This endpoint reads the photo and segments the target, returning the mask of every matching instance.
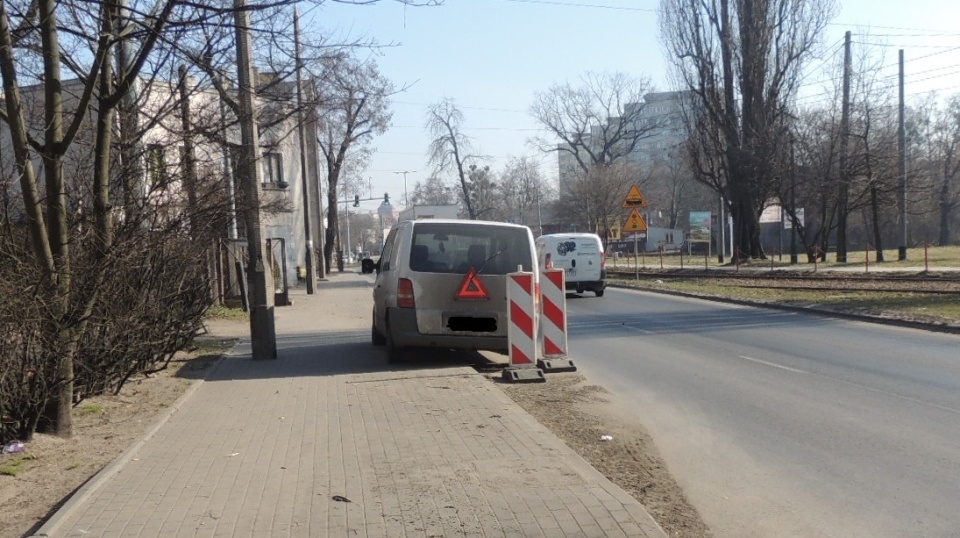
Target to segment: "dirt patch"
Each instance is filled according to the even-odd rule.
[[[583,376],[575,373],[549,374],[547,383],[523,384],[497,383],[504,392],[562,440],[601,473],[639,501],[671,537],[710,537],[712,533],[671,475],[649,435],[636,421],[625,420],[612,410],[607,391],[601,387],[587,384]],[[601,436],[611,436],[611,440],[601,440]]]
[[[67,439],[39,433],[26,445],[23,453],[0,455],[0,538],[14,538],[31,534],[48,517],[55,511],[70,494],[144,436],[170,408],[233,344],[233,340],[219,339],[201,339],[194,350],[178,354],[169,368],[148,377],[142,376],[127,383],[118,395],[101,396],[82,401],[74,410],[74,437]]]

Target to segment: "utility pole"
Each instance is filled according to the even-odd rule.
[[[798,263],[798,257],[796,241],[797,237],[797,228],[799,221],[797,217],[796,200],[796,172],[795,149],[795,142],[793,137],[791,137],[790,158],[790,175],[791,179],[790,196],[790,206],[793,217],[791,221],[790,254],[790,264],[794,265]]]
[[[899,156],[898,161],[899,184],[898,189],[898,208],[900,223],[900,239],[898,251],[898,260],[903,261],[907,260],[908,227],[906,209],[906,166],[905,127],[904,118],[905,114],[904,59],[904,49],[899,49],[899,68],[898,147]]]
[[[296,87],[298,132],[300,153],[301,178],[303,205],[304,239],[304,254],[306,274],[306,288],[308,296],[314,294],[315,274],[313,264],[313,243],[311,235],[311,222],[309,208],[310,203],[309,186],[307,175],[306,146],[305,142],[302,88],[302,60],[300,52],[300,35],[298,10],[294,7],[294,34],[296,73]]]
[[[848,151],[848,138],[850,115],[850,89],[851,67],[851,32],[847,31],[845,35],[842,95],[842,113],[840,126],[839,157],[839,172],[840,184],[838,200],[838,212],[837,249],[836,262],[841,263],[847,263],[847,231],[849,188]]]
[[[404,180],[404,209],[409,208],[409,201],[407,187],[407,173],[415,173],[418,171],[414,170],[412,171],[396,171],[392,173],[399,174],[403,174]]]
[[[247,272],[250,296],[250,322],[253,359],[277,359],[274,310],[272,265],[264,257],[263,224],[261,218],[260,200],[261,188],[259,158],[259,138],[255,115],[255,83],[251,55],[251,49],[249,13],[245,7],[245,0],[234,0],[239,94],[239,119],[241,130],[240,179],[243,183],[247,204],[245,219],[248,250],[248,268]]]

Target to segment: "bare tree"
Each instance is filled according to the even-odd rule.
[[[538,165],[531,157],[523,156],[509,161],[500,175],[501,206],[502,220],[530,225],[539,224],[539,208],[545,198],[550,198],[549,186],[545,184]]]
[[[205,260],[208,231],[224,225],[219,173],[189,150],[201,137],[228,145],[221,124],[202,121],[192,98],[199,86],[188,79],[204,74],[236,117],[233,76],[235,55],[233,9],[219,2],[164,0],[153,3],[84,2],[43,0],[5,0],[0,3],[0,74],[4,86],[0,120],[5,124],[19,188],[13,197],[4,181],[4,222],[10,223],[0,249],[5,260],[16,260],[16,273],[29,277],[19,289],[34,323],[22,328],[9,315],[0,322],[0,397],[7,417],[10,382],[26,392],[19,435],[29,435],[43,418],[62,436],[72,435],[71,406],[92,391],[118,387],[134,372],[143,372],[169,358],[195,336],[210,298]],[[280,17],[290,1],[248,3],[258,44],[256,62],[261,69],[265,102],[284,94],[294,72],[294,55]],[[147,131],[169,129],[169,137],[146,155],[129,150]],[[296,110],[268,102],[260,119],[280,123]],[[188,149],[179,164],[163,156],[164,145],[183,143]],[[435,0],[396,0],[409,5],[439,5]],[[8,369],[10,355],[18,360],[14,376]],[[0,280],[6,280],[10,266],[3,264]],[[125,121],[132,116],[142,119],[139,126]],[[188,64],[182,76],[175,71],[182,62]],[[174,90],[176,80],[183,81],[183,93]],[[366,4],[372,1],[341,0],[345,3]],[[28,371],[32,383],[21,383]]]
[[[443,178],[436,174],[432,174],[424,180],[416,183],[410,198],[411,205],[446,205],[455,204],[457,199],[455,189],[445,182]]]
[[[609,229],[609,217],[619,215],[620,202],[632,183],[639,183],[641,168],[635,163],[627,163],[628,156],[634,153],[641,141],[650,136],[659,126],[648,118],[644,97],[654,89],[648,79],[632,77],[622,73],[597,74],[588,72],[581,77],[577,86],[571,83],[558,84],[539,94],[531,108],[531,114],[551,134],[551,139],[539,138],[533,141],[544,152],[557,152],[560,165],[559,193],[561,206],[579,218],[583,225],[598,231]]]
[[[622,200],[633,184],[645,185],[645,179],[641,170],[635,164],[625,161],[594,168],[588,173],[580,174],[561,187],[556,207],[560,213],[566,215],[564,224],[573,226],[575,230],[580,230],[599,233],[604,239],[605,244],[622,210]]]
[[[474,210],[475,218],[487,220],[498,220],[498,211],[502,204],[501,193],[494,174],[488,166],[479,166],[474,164],[469,167],[468,174],[467,191],[473,199],[472,206]]]
[[[433,138],[428,149],[430,163],[436,167],[436,175],[452,168],[459,182],[462,202],[470,219],[476,219],[478,215],[472,199],[474,195],[471,191],[469,173],[471,165],[476,165],[480,156],[472,154],[471,139],[462,133],[463,115],[452,99],[446,98],[428,107],[426,128]]]
[[[324,249],[326,269],[329,273],[333,254],[339,234],[338,201],[338,184],[344,170],[352,160],[364,159],[367,151],[365,146],[373,137],[387,131],[392,114],[389,109],[388,97],[392,92],[392,84],[379,73],[375,64],[371,61],[361,62],[347,54],[335,54],[327,60],[323,76],[319,80],[315,91],[321,108],[318,140],[324,161],[327,178],[327,225]]]
[[[839,182],[839,110],[835,107],[803,110],[794,123],[795,173],[790,182],[784,182],[780,199],[790,199],[796,202],[784,206],[793,229],[803,246],[809,262],[813,262],[817,255],[824,256],[829,245],[831,233],[836,227],[836,217],[838,209],[838,198],[836,194]],[[798,208],[804,208],[804,220],[800,219]]]
[[[72,436],[71,408],[74,398],[74,360],[90,316],[97,304],[108,264],[94,265],[94,278],[77,287],[73,263],[81,253],[71,252],[77,230],[71,224],[71,214],[79,200],[67,194],[79,187],[67,181],[66,158],[87,118],[93,114],[93,102],[97,104],[96,164],[93,176],[94,206],[97,234],[93,248],[103,260],[111,244],[109,189],[111,113],[139,75],[161,37],[184,27],[180,25],[195,20],[202,8],[173,1],[161,3],[150,14],[140,16],[133,27],[121,36],[119,6],[113,2],[86,12],[92,4],[57,3],[52,0],[40,0],[34,3],[0,2],[0,71],[3,81],[5,109],[0,118],[9,128],[34,258],[42,276],[38,294],[51,310],[44,328],[49,344],[47,362],[57,366],[49,384],[58,388],[49,417],[58,436]],[[42,129],[31,124],[30,109],[25,107],[23,85],[43,82]],[[125,39],[137,44],[131,62],[122,73],[112,73],[113,50]],[[69,92],[63,73],[64,68],[80,79]],[[33,158],[38,157],[43,166],[43,187],[39,185]]]
[[[925,198],[933,203],[928,212],[937,216],[936,233],[938,244],[949,245],[953,240],[954,230],[958,223],[956,211],[960,204],[960,95],[952,95],[942,107],[925,111],[934,116],[923,122],[927,124],[920,134],[923,138],[925,154],[922,165],[925,170],[928,184],[935,186],[936,195]],[[924,110],[920,109],[916,113],[923,114]]]
[[[857,189],[848,209],[863,209],[866,222],[865,231],[874,250],[876,262],[883,262],[884,229],[896,229],[895,219],[889,219],[891,213],[883,210],[887,207],[895,206],[898,181],[897,120],[891,92],[880,86],[877,75],[883,57],[874,57],[865,50],[858,63],[857,76],[854,83],[853,110],[850,133],[853,138],[851,161],[852,183]]]
[[[680,227],[687,212],[712,207],[715,203],[712,191],[696,180],[689,164],[689,151],[682,145],[671,149],[652,161],[647,180],[643,192],[650,205],[648,212],[665,213],[665,224],[657,224],[672,228]]]
[[[797,90],[803,62],[808,59],[834,9],[834,0],[719,0],[709,3],[698,0],[661,0],[661,31],[681,87],[694,93],[694,105],[690,113],[689,125],[695,126],[693,155],[697,176],[726,199],[735,224],[734,241],[738,254],[765,258],[760,241],[759,215],[786,168],[781,160],[789,140],[790,100]]]

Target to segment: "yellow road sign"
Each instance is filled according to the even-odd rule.
[[[647,207],[647,203],[643,195],[635,184],[633,185],[624,199],[622,207],[626,208]]]
[[[627,219],[622,231],[639,232],[647,232],[647,224],[635,207]]]

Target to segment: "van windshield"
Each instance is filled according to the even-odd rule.
[[[522,266],[524,271],[532,271],[533,262],[527,229],[510,226],[482,225],[463,223],[417,223],[414,227],[409,266],[411,270],[422,272],[466,274],[471,267],[483,274],[501,275],[517,271],[517,266]]]

